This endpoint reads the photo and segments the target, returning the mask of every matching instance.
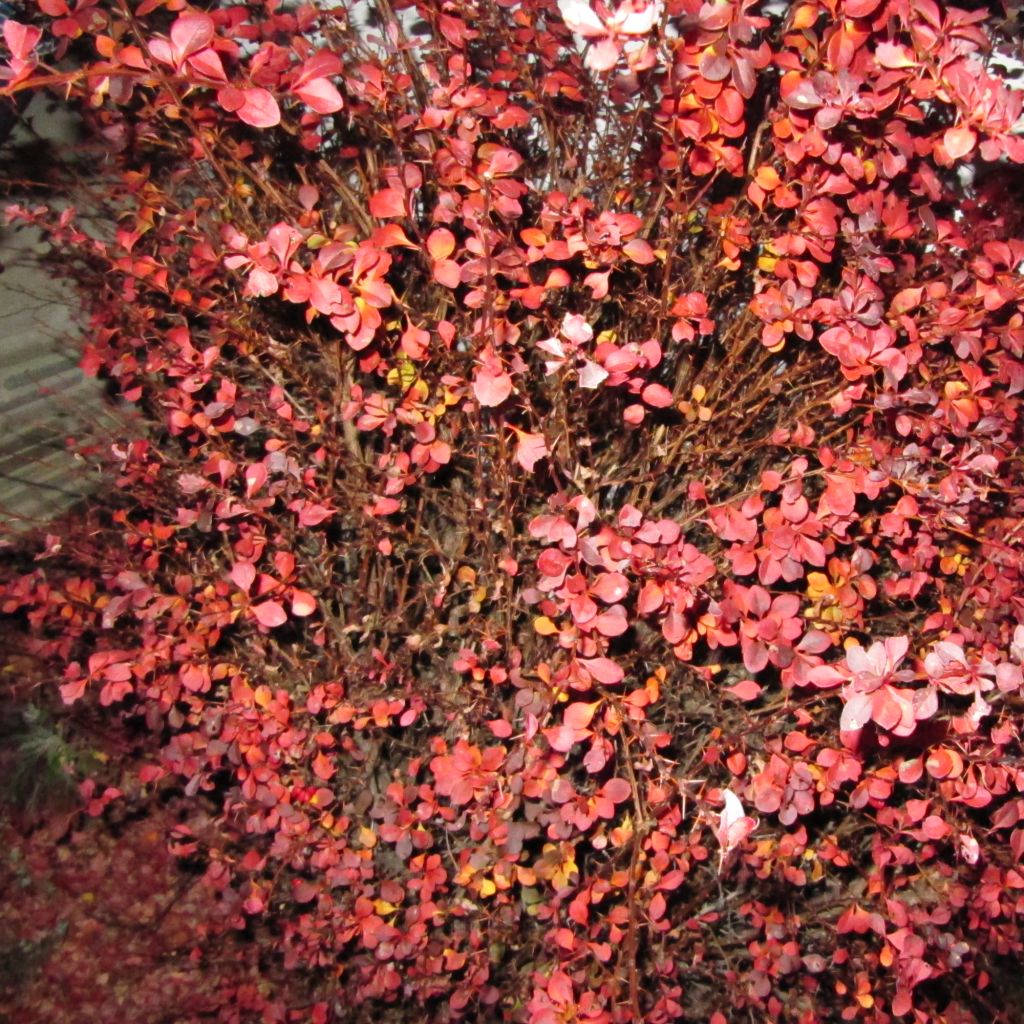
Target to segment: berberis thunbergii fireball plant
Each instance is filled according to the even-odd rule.
[[[48,231],[58,267],[80,284],[89,315],[82,364],[138,410],[136,431],[101,447],[111,486],[27,550],[39,561],[6,572],[0,602],[48,666],[45,686],[70,708],[158,740],[159,757],[135,768],[136,800],[181,789],[217,822],[201,839],[175,836],[227,926],[248,929],[295,981],[223,996],[223,1021],[792,1022],[1018,1022],[1024,841],[1024,462],[1020,418],[1024,376],[1024,135],[1016,5],[899,0],[591,0],[367,0],[345,3],[38,0],[4,22],[3,94],[51,90],[76,104],[98,169],[86,228],[66,204],[11,206],[6,217]],[[89,808],[110,815],[126,784]]]

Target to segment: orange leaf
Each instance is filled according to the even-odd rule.
[[[372,215],[379,218],[400,217],[405,215],[406,211],[405,207],[404,194],[396,188],[383,188],[370,197],[369,210]]]
[[[453,253],[456,247],[456,241],[452,232],[445,228],[438,228],[431,232],[426,241],[427,251],[433,260],[445,260]]]

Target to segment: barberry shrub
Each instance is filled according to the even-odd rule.
[[[82,365],[138,408],[140,429],[107,445],[111,487],[36,543],[31,571],[7,572],[0,600],[50,666],[64,704],[97,707],[128,731],[144,725],[160,743],[137,777],[154,794],[172,786],[216,809],[218,830],[174,843],[204,870],[210,902],[233,928],[260,922],[266,957],[296,971],[317,993],[312,1010],[269,997],[245,1005],[268,1021],[349,1019],[563,1021],[981,1021],[1022,1019],[1012,963],[1023,954],[1024,497],[1019,416],[1024,379],[1021,93],[1014,90],[1012,13],[919,0],[622,0],[374,0],[353,4],[42,1],[4,24],[6,95],[53,88],[76,101],[98,152],[105,225],[79,228],[72,211],[18,206],[8,218],[45,227],[90,313]]]

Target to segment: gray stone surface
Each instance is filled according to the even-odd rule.
[[[38,526],[87,497],[96,485],[95,473],[69,448],[68,438],[86,439],[111,426],[112,410],[104,398],[102,385],[85,377],[77,366],[82,329],[80,297],[42,261],[47,247],[38,230],[3,226],[0,218],[0,330],[0,542],[8,535]],[[26,121],[0,149],[0,177],[24,176],[25,163],[14,160],[33,132],[64,147],[74,145],[75,121],[68,113],[35,100],[25,113]],[[47,200],[47,195],[21,196],[8,190],[0,200],[0,208],[14,202],[36,203]]]

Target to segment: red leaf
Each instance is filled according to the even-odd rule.
[[[279,602],[271,600],[252,606],[252,614],[260,624],[268,628],[273,628],[284,624],[287,620],[287,615],[282,606]]]
[[[267,467],[262,463],[255,463],[246,467],[244,474],[246,482],[246,496],[250,497],[262,488],[267,479]]]
[[[373,232],[372,239],[373,244],[379,248],[384,249],[397,246],[402,246],[413,249],[418,249],[417,245],[410,240],[402,228],[397,223],[389,223],[378,228]],[[387,295],[386,300],[381,307],[390,304],[391,298]]]
[[[245,97],[243,91],[232,86],[225,86],[217,92],[217,100],[222,108],[230,112],[234,112],[239,110],[245,101]]]
[[[42,34],[39,28],[22,24],[12,19],[6,19],[3,23],[3,35],[14,59],[24,61],[28,59],[39,40]]]
[[[71,704],[82,697],[88,683],[88,678],[84,676],[62,683],[59,687],[63,703],[67,704]]]
[[[383,188],[372,195],[369,202],[369,210],[374,217],[383,218],[404,216],[406,212],[404,192],[394,188]]]
[[[661,893],[657,891],[651,899],[648,910],[649,917],[652,921],[656,922],[662,918],[665,914],[667,906],[665,896]]]
[[[190,55],[208,47],[214,39],[215,27],[213,20],[208,15],[201,13],[185,14],[178,17],[171,28],[170,35],[178,64]]]
[[[329,781],[336,772],[336,768],[330,759],[323,752],[319,752],[314,759],[312,766],[314,774],[323,781]]]
[[[329,509],[322,505],[309,503],[308,502],[303,504],[298,513],[298,522],[300,526],[307,527],[315,527],[330,518],[335,514],[335,510]]]
[[[977,135],[971,128],[962,125],[948,129],[944,134],[942,144],[949,157],[953,160],[957,160],[967,156],[973,151],[977,140]]]
[[[888,41],[883,41],[877,47],[875,53],[876,59],[881,66],[890,69],[901,69],[916,66],[917,62],[906,46]]]
[[[582,739],[586,738],[587,732],[581,733],[564,725],[545,729],[543,733],[552,749],[560,753],[566,753],[570,751],[575,743]]]
[[[200,74],[215,81],[226,82],[227,78],[220,57],[215,50],[208,48],[192,55],[188,59],[188,66]]]
[[[292,898],[298,903],[307,903],[311,901],[316,897],[318,890],[314,884],[306,880],[292,879]]]
[[[316,78],[293,89],[293,92],[308,106],[316,112],[322,114],[330,114],[341,110],[344,105],[343,98],[337,88],[327,78]]]
[[[305,591],[297,589],[293,589],[291,595],[291,610],[294,615],[301,617],[306,617],[316,612],[317,604],[315,597],[311,594]]]
[[[731,687],[725,688],[724,692],[728,693],[740,700],[747,701],[752,701],[757,699],[762,692],[762,687],[753,680],[747,679],[740,682]]]
[[[585,277],[583,282],[585,286],[591,289],[592,297],[595,301],[603,298],[608,294],[609,286],[610,270],[602,272],[592,272]]]
[[[490,154],[486,173],[493,175],[507,175],[512,173],[520,167],[523,161],[519,154],[508,148],[500,147]],[[485,147],[481,147],[482,153]]]
[[[496,407],[502,404],[512,392],[513,384],[511,377],[506,373],[495,374],[486,369],[480,368],[477,373],[473,386],[474,395],[481,406],[488,407]]]
[[[664,592],[660,585],[650,579],[644,585],[638,598],[637,610],[640,615],[648,615],[658,610],[664,602]]]
[[[653,383],[648,385],[644,388],[641,396],[644,402],[648,405],[657,408],[665,408],[670,407],[673,403],[672,393],[664,385]]]
[[[260,88],[242,90],[243,97],[241,105],[237,110],[237,114],[240,120],[254,127],[261,128],[269,128],[280,124],[280,111],[276,100],[268,90]]]
[[[790,72],[796,77],[791,79],[789,75],[784,76],[781,86],[780,92],[785,103],[792,108],[800,110],[808,110],[822,105],[822,101],[812,83],[808,80],[799,78],[795,72]]]
[[[609,780],[601,787],[601,794],[616,804],[621,803],[630,798],[632,791],[630,783],[625,779],[616,777]]]
[[[881,0],[846,0],[844,10],[844,14],[848,17],[853,18],[866,17],[873,13],[879,6]]]
[[[587,729],[601,703],[599,701],[592,703],[578,702],[570,704],[564,712],[563,721],[564,725],[574,730],[580,730]]]

